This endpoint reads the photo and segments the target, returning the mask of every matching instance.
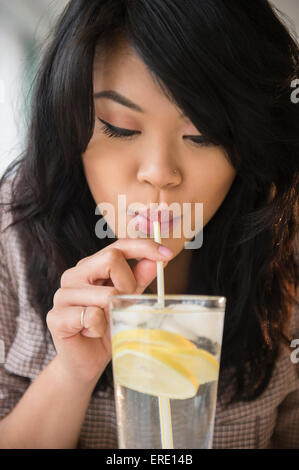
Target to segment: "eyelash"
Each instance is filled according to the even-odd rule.
[[[137,131],[133,131],[116,127],[111,125],[105,121],[99,118],[98,118],[100,122],[104,123],[103,124],[102,129],[104,133],[105,134],[109,136],[107,137],[118,138],[127,138],[127,139],[132,137],[136,134],[141,132]]]
[[[113,126],[105,121],[99,118],[98,117],[99,121],[103,123],[102,129],[105,135],[106,135],[111,138],[121,138],[130,139],[135,136],[133,135],[140,134],[140,131],[134,131],[126,129],[124,129]],[[210,141],[206,140],[203,136],[196,136],[190,137],[189,135],[188,139],[194,144],[198,146],[206,146],[213,145]]]

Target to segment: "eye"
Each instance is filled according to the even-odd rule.
[[[197,135],[195,136],[185,136],[182,138],[190,140],[190,142],[198,146],[204,147],[216,145],[214,143],[203,136],[201,135]]]
[[[109,137],[114,138],[130,138],[134,136],[136,134],[140,134],[140,131],[135,131],[121,128],[113,126],[107,122],[99,118],[98,118],[101,123],[103,124],[102,129],[104,133],[105,134]]]
[[[135,134],[141,134],[141,132],[117,127],[110,124],[104,120],[100,118],[97,119],[103,124],[102,129],[105,135],[111,138],[124,138],[128,139],[132,138]],[[184,139],[188,139],[194,145],[203,147],[215,145],[210,141],[206,138],[201,135],[194,136],[183,136]]]

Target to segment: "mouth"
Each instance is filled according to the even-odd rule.
[[[160,226],[161,236],[169,235],[169,230],[173,228],[174,224],[178,222],[181,217],[174,217],[173,212],[169,211],[162,210],[156,211],[151,211],[149,210],[139,213],[137,211],[133,213],[129,213],[133,218],[135,224],[139,231],[145,234],[154,234],[154,228],[153,221],[160,221]]]
[[[164,223],[173,220],[173,213],[170,211],[163,211],[161,210],[153,212],[150,212],[150,210],[138,214],[142,217],[152,222],[155,221],[159,221],[160,223]]]
[[[170,221],[175,218],[172,211],[164,209],[152,210],[149,208],[142,212],[136,211],[128,211],[128,214],[132,216],[137,216],[139,215],[150,221],[158,221],[162,223],[166,221]]]

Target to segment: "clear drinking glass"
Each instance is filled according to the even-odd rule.
[[[212,444],[223,329],[226,301],[225,297],[197,295],[165,295],[163,303],[156,295],[117,295],[110,297],[109,304],[112,347],[112,362],[118,433],[118,446],[122,449],[159,449],[163,448],[192,449],[210,449]]]

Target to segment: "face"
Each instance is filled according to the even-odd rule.
[[[119,216],[125,216],[126,233],[132,233],[132,226],[136,236],[144,238],[152,236],[145,231],[151,225],[142,217],[135,218],[127,212],[130,208],[139,207],[148,208],[155,202],[154,208],[163,209],[180,208],[169,213],[177,218],[170,224],[161,225],[162,242],[177,255],[184,247],[184,243],[193,239],[194,233],[198,225],[198,214],[195,203],[202,203],[203,226],[208,223],[222,203],[231,186],[236,174],[223,149],[202,141],[200,132],[192,123],[164,94],[142,61],[125,42],[116,45],[95,59],[94,69],[94,96],[95,119],[94,133],[82,158],[87,181],[96,204],[109,203],[115,208],[115,217],[108,211],[104,218],[113,229],[117,238],[125,236],[120,231]],[[183,203],[187,203],[191,224],[186,235]],[[123,195],[123,206],[121,209],[118,195]],[[177,236],[178,225],[179,223],[181,236]],[[116,94],[121,95],[121,99],[117,99]],[[115,94],[102,93],[109,91]]]

